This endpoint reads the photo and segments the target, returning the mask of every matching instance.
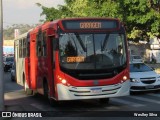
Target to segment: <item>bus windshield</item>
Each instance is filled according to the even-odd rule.
[[[105,34],[93,33],[87,34],[69,33],[64,33],[60,35],[59,42],[59,53],[60,63],[61,67],[68,69],[77,70],[105,69],[118,67],[124,65],[126,62],[126,55],[125,38],[124,34],[120,33],[109,33]]]

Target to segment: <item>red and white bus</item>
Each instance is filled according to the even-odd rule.
[[[98,99],[101,101],[107,101],[111,97],[115,97],[129,95],[129,90],[130,86],[129,81],[129,64],[127,43],[125,29],[122,23],[118,19],[106,18],[71,18],[67,19],[62,19],[49,22],[39,26],[20,36],[15,40],[15,51],[16,69],[16,73],[17,83],[24,86],[24,88],[27,94],[32,94],[33,92],[37,92],[46,96],[51,100],[61,101],[66,100],[94,99]]]

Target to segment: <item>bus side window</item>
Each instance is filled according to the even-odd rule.
[[[42,41],[37,41],[37,45],[36,43],[37,47],[37,55],[39,58],[42,54],[41,43],[41,42]]]
[[[28,33],[27,38],[26,43],[27,41],[26,46],[26,56],[29,57],[30,55],[30,35]]]
[[[41,29],[39,29],[38,34],[36,36],[36,53],[38,57],[41,57],[42,55],[42,45],[43,35]]]
[[[45,56],[46,58],[47,54],[47,44],[46,46],[47,37],[46,32],[43,32],[42,47],[42,56]]]

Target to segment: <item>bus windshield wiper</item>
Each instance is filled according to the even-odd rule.
[[[86,50],[85,46],[82,41],[82,40],[78,34],[75,34],[77,39],[78,39],[78,41],[80,44],[84,52],[86,52]]]
[[[78,51],[77,45],[73,36],[74,35],[69,34],[69,36],[74,43],[74,44],[76,48],[76,54]]]
[[[109,35],[110,34],[106,34],[102,47],[102,50],[103,52],[106,47],[108,41]]]

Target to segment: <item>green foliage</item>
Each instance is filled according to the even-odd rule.
[[[73,17],[106,17],[119,18],[125,25],[127,29],[128,38],[137,41],[141,39],[142,40],[149,40],[150,37],[156,36],[160,36],[160,0],[65,0],[66,5],[59,5],[58,8],[48,8],[40,4],[36,4],[43,9],[43,11],[41,15],[45,15],[47,19],[43,21],[48,21],[62,18]]]
[[[128,37],[132,39],[136,39],[136,38],[148,41],[150,37],[154,36],[152,35],[157,36],[159,33],[160,35],[160,21],[159,16],[160,18],[160,11],[156,8],[160,6],[158,6],[156,0],[134,0],[130,1],[128,0],[124,0],[125,2],[125,7],[124,7],[127,13],[130,13],[126,15],[125,22],[127,24],[128,32]],[[129,8],[127,7],[128,5],[129,7]]]

